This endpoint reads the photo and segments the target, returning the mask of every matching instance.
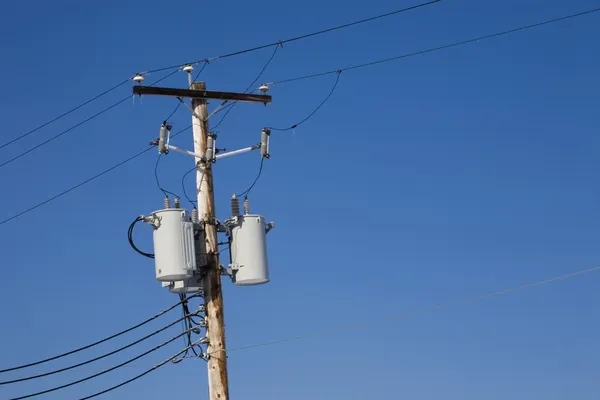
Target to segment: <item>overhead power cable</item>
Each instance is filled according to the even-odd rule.
[[[5,381],[1,381],[0,385],[4,385],[16,383],[40,378],[71,370],[82,366],[87,365],[110,356],[118,353],[144,341],[166,330],[182,321],[184,321],[199,313],[197,310],[196,312],[187,314],[175,321],[131,343],[121,347],[115,350],[89,360],[55,370],[26,377]]]
[[[270,82],[272,85],[314,78],[337,73],[341,71],[348,71],[372,66],[385,63],[433,52],[493,38],[550,24],[590,14],[600,11],[600,7],[569,15],[548,20],[541,22],[503,31],[453,43],[421,50],[414,52],[392,57],[361,64],[353,65],[340,69],[331,70],[319,73],[291,78]]]
[[[58,386],[48,389],[13,398],[8,400],[20,400],[37,396],[57,391],[82,383],[120,368],[133,362],[169,344],[188,333],[185,331],[181,333],[157,346],[126,361],[92,375]]]
[[[342,69],[344,71],[370,66],[423,54],[454,47],[470,43],[521,31],[565,20],[582,16],[600,11],[600,7],[589,10],[542,22],[484,36],[479,37],[455,43],[427,49],[403,55],[352,66]],[[1,225],[21,216],[42,206],[57,198],[61,197],[72,191],[125,164],[151,149],[147,148],[141,152],[113,166],[97,175],[90,178],[62,192],[57,195],[6,219],[0,222]],[[320,73],[275,81],[274,84],[279,84],[322,76],[337,73],[341,69],[336,69]],[[185,129],[190,129],[191,126]]]
[[[18,370],[38,365],[62,358],[66,356],[71,355],[96,346],[123,335],[136,329],[141,327],[158,318],[181,305],[183,303],[179,302],[155,315],[131,327],[117,333],[95,342],[58,355],[37,361],[0,370],[1,373]]]
[[[270,64],[273,60],[280,46],[275,46],[273,53],[264,65],[259,73],[256,77],[248,86],[243,93],[247,93],[255,88],[255,86],[258,81],[262,76],[266,69]],[[213,130],[220,126],[236,104],[239,102],[235,101],[230,105],[225,113],[221,118],[218,123],[212,127]],[[220,107],[223,107],[227,103],[227,99],[226,101],[222,102]]]
[[[110,88],[97,95],[73,108],[61,114],[54,118],[43,123],[35,128],[28,131],[1,145],[0,144],[0,149],[1,149],[14,143],[45,127],[68,115],[90,103],[111,92],[117,89],[126,83],[130,81],[130,79],[127,79]]]
[[[0,226],[15,219],[34,210],[59,198],[95,180],[142,155],[155,148],[155,146],[150,146],[145,149],[131,156],[87,179],[55,195],[41,202],[7,218],[1,221],[0,222]],[[191,125],[170,136],[174,137],[179,134],[192,128]]]
[[[388,316],[383,318],[368,320],[363,322],[311,333],[260,343],[254,344],[228,349],[227,352],[239,351],[289,342],[325,335],[336,333],[348,330],[354,330],[382,323],[403,319],[444,309],[458,306],[508,294],[539,286],[544,285],[577,277],[594,272],[600,271],[600,266],[567,274],[507,289],[478,296],[470,297],[457,301],[441,304],[436,306],[423,308],[402,314]]]
[[[180,351],[171,357],[163,361],[149,369],[129,379],[109,388],[82,398],[78,400],[88,400],[95,397],[105,394],[141,378],[146,375],[167,364],[178,358],[181,355],[185,353],[195,346],[199,345],[201,338],[190,345]]]
[[[329,100],[338,85],[342,70],[337,71],[337,76],[334,84],[330,92],[320,104],[306,117],[300,121],[294,124],[287,128],[278,128],[270,127],[269,129],[277,131],[288,131],[294,129],[308,120]]]
[[[410,7],[396,10],[368,18],[337,26],[275,42],[229,53],[188,63],[180,64],[169,67],[162,67],[146,72],[148,73],[159,72],[173,68],[180,68],[188,64],[195,65],[204,62],[203,68],[211,61],[227,58],[248,53],[275,46],[279,46],[284,44],[339,30],[361,24],[385,18],[440,2],[442,0],[436,0],[420,4]],[[9,141],[0,146],[0,149],[5,147],[33,133],[66,116],[116,89],[131,80],[127,79],[84,102],[68,111]],[[179,104],[173,112],[173,115],[179,107]]]
[[[375,16],[336,26],[290,38],[269,43],[250,48],[229,53],[214,57],[181,64],[174,65],[167,67],[163,67],[148,71],[149,72],[158,72],[174,68],[180,68],[189,64],[197,64],[203,62],[210,62],[221,59],[227,58],[244,54],[275,46],[280,46],[284,44],[293,42],[320,35],[343,29],[365,23],[404,13],[410,11],[438,3],[442,0],[435,0],[426,2],[413,6],[396,10]]]
[[[242,196],[248,196],[250,192],[256,184],[260,178],[262,174],[264,162],[264,158],[261,158],[260,164],[259,171],[255,179],[249,188],[239,194],[236,195],[238,198]]]
[[[131,95],[130,95],[116,102],[84,120],[66,129],[44,141],[15,156],[12,158],[0,164],[0,168],[1,168],[19,159],[24,156],[49,143],[59,138],[69,132],[88,122],[105,113],[118,106],[131,98]],[[166,79],[171,76],[179,70],[176,70],[149,85],[150,87]]]
[[[192,82],[195,82],[203,71],[209,64],[210,63],[206,62],[204,64],[197,73],[193,79]],[[181,105],[181,102],[178,102],[174,109],[170,114],[165,120],[166,121],[170,121],[170,120],[177,111]],[[187,88],[190,89],[191,89],[191,85]]]

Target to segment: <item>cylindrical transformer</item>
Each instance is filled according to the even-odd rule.
[[[205,290],[204,289],[203,281],[202,277],[198,275],[194,275],[194,276],[185,280],[172,282],[169,286],[169,292],[174,293],[180,294],[187,293],[194,293]]]
[[[191,277],[196,267],[196,262],[194,240],[194,225],[189,214],[186,210],[169,208],[157,211],[151,214],[152,218],[151,222],[154,228],[153,236],[155,260],[156,279],[160,281],[180,281]]]
[[[246,215],[238,217],[236,222],[232,225],[230,234],[231,244],[231,266],[233,270],[233,283],[236,285],[257,285],[269,282],[269,278],[266,243],[266,230],[264,217],[259,215]]]

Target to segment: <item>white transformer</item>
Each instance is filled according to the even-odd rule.
[[[269,282],[269,277],[266,242],[266,234],[267,230],[264,217],[259,215],[246,214],[242,216],[238,216],[227,221],[230,239],[231,266],[233,274],[233,283],[236,285],[257,285]]]
[[[194,242],[194,224],[189,213],[186,210],[178,208],[169,208],[154,212],[146,220],[154,227],[153,236],[155,260],[156,279],[163,282],[168,281],[168,282],[181,281],[193,276],[193,273],[196,268],[196,258]]]
[[[169,286],[169,292],[174,293],[180,294],[187,293],[196,293],[204,290],[203,279],[201,275],[195,275],[185,280],[172,282]]]

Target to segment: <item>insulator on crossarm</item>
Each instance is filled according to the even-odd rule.
[[[234,194],[231,199],[231,207],[232,217],[236,217],[240,215],[240,213],[239,200],[235,194]]]
[[[243,203],[244,209],[244,213],[245,215],[249,215],[250,213],[249,200],[247,196],[246,196]]]

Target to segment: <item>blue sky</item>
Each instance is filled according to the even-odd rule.
[[[337,89],[322,110],[295,131],[273,134],[272,156],[251,196],[253,210],[278,223],[268,238],[272,283],[247,289],[225,284],[225,310],[228,347],[234,348],[377,319],[597,266],[597,242],[600,218],[597,180],[600,118],[597,110],[600,16],[595,14],[523,32],[342,74]],[[231,398],[258,399],[482,399],[596,399],[599,388],[598,274],[594,273],[484,301],[400,320],[292,342],[229,353]],[[151,0],[147,2],[14,2],[3,6],[4,23],[0,27],[3,143],[139,71],[201,59],[382,13],[417,2],[279,2],[170,3]],[[46,357],[103,337],[138,322],[176,302],[154,279],[153,264],[128,248],[126,230],[133,217],[161,208],[162,196],[154,181],[154,151],[59,199],[0,227],[2,249],[0,369]],[[260,81],[275,81],[371,61],[479,36],[597,7],[599,2],[447,0],[425,9],[283,46]],[[128,102],[0,170],[3,186],[1,220],[97,173],[144,148],[176,103],[174,99],[146,97]],[[289,126],[308,115],[332,88],[335,75],[274,86],[272,105],[238,105],[219,129],[219,145],[233,149],[255,143],[263,126]],[[112,399],[206,397],[206,368],[200,360],[165,367],[104,397]],[[273,52],[272,48],[212,63],[202,73],[209,89],[243,91]],[[230,196],[251,184],[259,165],[257,153],[224,160],[215,166],[217,213],[225,218]],[[56,386],[116,364],[177,334],[175,329],[118,356],[65,374],[0,388],[1,399]],[[116,372],[44,397],[48,399],[75,399],[125,380],[177,352],[184,343],[179,341]],[[0,152],[0,161],[7,160],[130,93],[126,86]],[[181,194],[180,176],[193,166],[189,157],[172,153],[161,161],[160,174],[164,188]],[[145,329],[88,352],[29,372],[41,372],[110,351],[176,319],[176,311]],[[176,130],[190,125],[190,113],[182,107],[173,120]],[[151,249],[151,232],[138,228],[136,238],[142,248]],[[184,87],[187,80],[182,72],[165,81],[164,86]],[[191,133],[181,134],[174,143],[191,149]]]

